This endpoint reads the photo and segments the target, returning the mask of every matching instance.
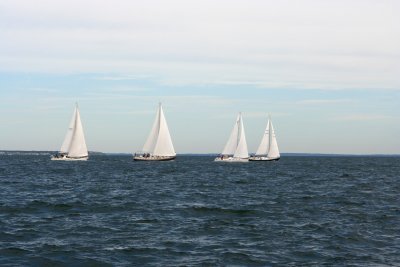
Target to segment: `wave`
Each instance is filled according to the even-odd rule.
[[[40,156],[44,156],[48,155],[48,156],[52,154],[51,152],[46,152],[28,151],[0,151],[0,155],[12,156],[25,155]]]
[[[187,208],[188,209],[196,212],[209,213],[214,213],[231,214],[235,214],[239,215],[256,213],[257,211],[258,210],[246,209],[236,209],[219,207],[211,206],[194,205]]]

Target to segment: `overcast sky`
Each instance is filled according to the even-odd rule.
[[[268,112],[272,115],[281,152],[360,153],[400,153],[400,1],[374,0],[331,1],[327,0],[270,1],[266,0],[138,1],[79,1],[75,0],[61,1],[0,1],[0,149],[37,150],[57,150],[61,145],[75,102],[79,102],[89,150],[108,152],[134,152],[140,150],[152,125],[158,101],[162,102],[177,153],[219,153],[225,144],[238,112],[242,111],[250,152],[256,150],[266,124]]]

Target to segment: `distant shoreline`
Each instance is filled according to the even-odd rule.
[[[400,154],[341,154],[331,153],[333,154],[325,153],[281,153],[281,157],[400,157]],[[14,154],[53,154],[57,151],[35,150],[0,150],[0,155],[5,154],[13,153]],[[93,151],[89,151],[89,155],[111,155],[131,156],[133,153],[104,152]],[[221,155],[218,153],[182,153],[176,155],[180,156],[216,156]]]
[[[361,157],[359,156],[366,157],[400,157],[400,154],[337,154],[331,153],[333,154],[319,153],[281,153],[281,157]],[[183,154],[178,154],[178,156],[217,156],[221,154],[213,153],[203,153],[205,154],[197,153],[181,153]],[[115,154],[113,153],[105,153],[108,154]],[[123,154],[125,153],[121,153],[119,154]]]

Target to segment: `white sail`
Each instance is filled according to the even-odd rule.
[[[239,116],[239,121],[240,121],[238,129],[238,136],[239,134],[238,142],[234,155],[235,158],[247,158],[249,157],[247,145],[244,128],[243,121],[243,120],[240,113]]]
[[[272,120],[269,118],[263,137],[255,155],[258,156],[266,156],[271,159],[280,158],[280,155],[276,138],[275,132],[272,124]]]
[[[235,153],[238,143],[239,138],[238,134],[239,134],[240,115],[239,113],[236,120],[229,138],[222,152],[222,155],[232,155]]]
[[[148,137],[143,147],[142,151],[145,153],[149,153],[153,154],[154,149],[157,143],[158,135],[159,131],[160,119],[160,111],[158,110],[156,114],[156,117],[153,124],[152,128]]]
[[[280,156],[280,155],[279,151],[276,137],[274,129],[271,120],[270,125],[270,133],[271,131],[270,145],[268,153],[268,158],[279,158]]]
[[[249,157],[248,152],[247,144],[244,129],[243,120],[241,114],[239,113],[237,117],[231,133],[227,142],[222,152],[222,155],[233,155],[234,158],[244,158],[244,159]]]
[[[143,147],[143,152],[151,154],[155,156],[174,156],[176,155],[168,127],[164,114],[161,103],[160,103],[152,129]]]
[[[65,153],[66,154],[68,153],[72,138],[74,128],[75,124],[76,114],[76,109],[75,107],[73,114],[73,115],[70,122],[69,127],[66,134],[60,150],[61,153]]]
[[[255,154],[256,155],[258,156],[263,155],[267,155],[269,150],[270,144],[270,125],[270,121],[269,119],[260,144]]]
[[[88,152],[85,140],[83,128],[81,120],[79,111],[78,106],[76,106],[74,114],[75,114],[75,119],[73,128],[72,133],[72,135],[68,152],[68,157],[75,158],[84,157],[88,156]]]
[[[79,110],[78,106],[76,104],[70,124],[60,150],[60,153],[52,156],[50,160],[73,160],[86,161],[88,158],[88,152],[85,140],[84,133]]]
[[[166,120],[164,114],[161,104],[159,106],[159,130],[158,135],[157,142],[155,146],[153,154],[159,156],[174,156],[176,155],[172,142],[170,134]]]

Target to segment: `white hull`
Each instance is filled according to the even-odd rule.
[[[267,157],[263,156],[252,156],[254,157],[250,157],[249,160],[250,161],[276,161],[280,159],[280,157],[272,158]]]
[[[134,156],[133,159],[135,161],[168,161],[173,160],[177,157],[175,156],[149,156],[145,157],[142,155],[138,156]]]
[[[220,162],[247,162],[250,160],[247,158],[240,158],[230,157],[220,158],[222,157],[218,157],[213,161]]]
[[[52,155],[51,160],[58,161],[87,161],[89,157],[88,156],[76,158],[72,158],[67,156],[53,156]]]

